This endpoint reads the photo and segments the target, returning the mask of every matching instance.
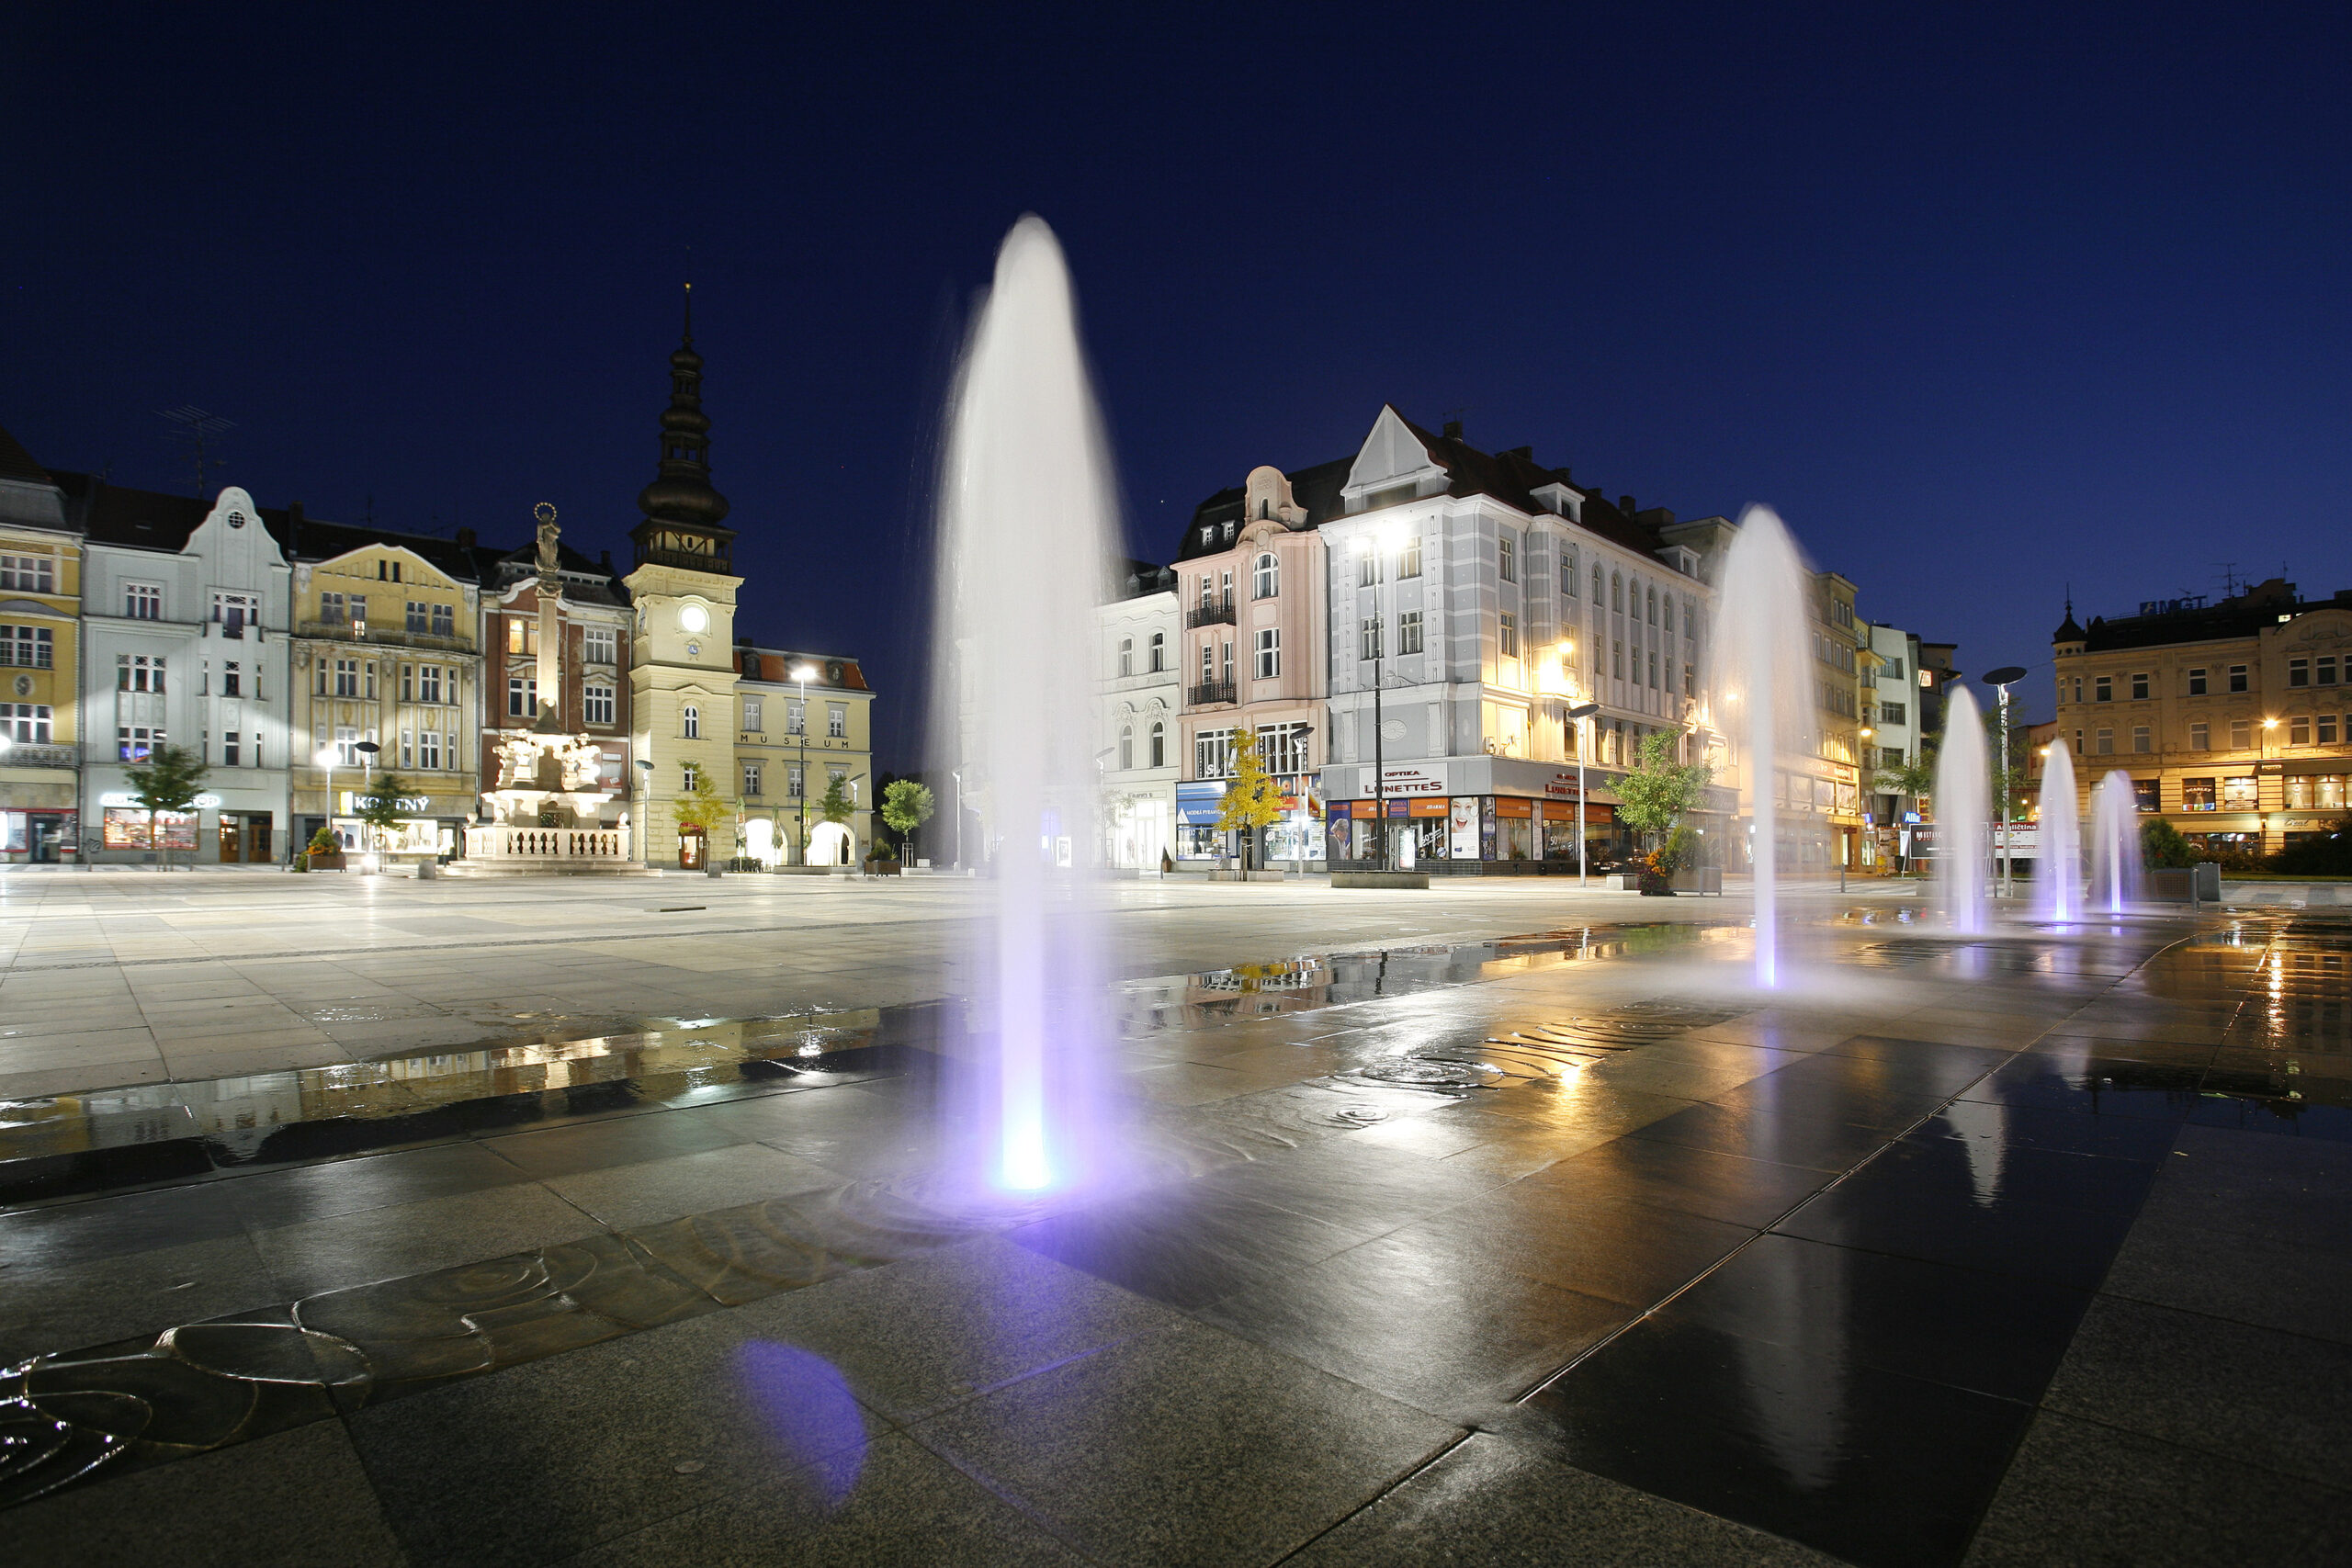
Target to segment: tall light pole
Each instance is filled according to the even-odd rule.
[[[333,828],[334,800],[333,787],[333,776],[338,755],[331,745],[321,749],[313,757],[314,763],[322,767],[325,772],[324,824],[331,831]]]
[[[2025,667],[2005,666],[1984,673],[1980,679],[1996,687],[1999,696],[2001,804],[2000,832],[2001,897],[2013,897],[2010,821],[2011,805],[2009,708],[2011,683],[2026,676]]]
[[[650,760],[642,757],[635,759],[637,795],[639,805],[636,813],[639,845],[639,857],[640,863],[650,863],[650,823],[645,819],[650,805],[650,794],[654,764]]]
[[[1600,711],[1598,703],[1586,703],[1569,706],[1565,716],[1577,725],[1577,796],[1576,823],[1577,827],[1579,889],[1588,887],[1588,859],[1585,803],[1586,795],[1586,761],[1589,747],[1585,723]]]

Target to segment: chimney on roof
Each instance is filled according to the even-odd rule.
[[[455,541],[459,547],[471,548],[476,546],[478,537],[475,529],[470,526],[459,526],[455,532]]]
[[[611,550],[607,548],[600,551],[600,565],[609,573],[612,566]]]
[[[1446,420],[1442,426],[1442,436],[1449,439],[1459,440],[1464,439],[1464,425],[1461,420]]]
[[[290,501],[288,504],[288,513],[291,525],[298,528],[305,522],[303,504],[298,501]]]
[[[1635,498],[1628,493],[1619,497],[1619,510],[1629,518],[1634,515],[1636,509]]]
[[[1531,444],[1509,449],[1506,455],[1517,457],[1532,462],[1532,448]]]

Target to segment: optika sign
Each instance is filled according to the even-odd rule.
[[[1448,793],[1444,779],[1416,768],[1393,768],[1383,771],[1382,779],[1382,793],[1389,796],[1419,795],[1441,795]]]

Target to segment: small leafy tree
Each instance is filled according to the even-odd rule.
[[[682,836],[690,830],[699,830],[707,837],[719,824],[731,817],[731,807],[718,794],[707,773],[697,768],[691,787],[673,797],[671,803],[671,812]],[[710,852],[706,842],[706,856]]]
[[[829,779],[827,790],[819,802],[818,811],[820,820],[845,826],[856,809],[845,776],[836,774]]]
[[[397,829],[406,814],[400,799],[407,788],[393,772],[388,771],[375,775],[371,784],[354,798],[355,814],[374,831],[379,848],[386,836]]]
[[[150,843],[157,851],[160,867],[169,870],[169,852],[156,833],[159,813],[183,814],[192,809],[209,768],[194,750],[165,744],[153,747],[144,762],[134,764],[124,770],[135,801],[150,814]]]
[[[1714,773],[1708,763],[1679,763],[1674,755],[1680,731],[1659,729],[1644,738],[1634,766],[1617,782],[1619,820],[1651,840],[1650,874],[1661,880],[1670,875],[1687,849],[1687,835],[1678,843],[1672,835],[1680,819],[1702,802]]]
[[[911,851],[914,834],[933,814],[936,804],[934,795],[927,786],[913,779],[892,780],[885,788],[881,808],[882,818],[889,829],[905,838]]]
[[[1237,735],[1233,750],[1233,773],[1223,796],[1216,826],[1219,831],[1239,829],[1247,836],[1246,841],[1254,845],[1257,831],[1279,821],[1283,814],[1282,793],[1262,766],[1254,735],[1244,732]]]
[[[2195,848],[2177,827],[2161,818],[2153,818],[2143,822],[2140,834],[2143,863],[2151,869],[2176,869],[2192,867],[2199,857]]]

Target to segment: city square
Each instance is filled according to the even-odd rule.
[[[0,334],[0,1561],[30,1564],[1537,1564],[2186,1568],[2352,1561],[2352,564],[2337,521],[2352,402],[2346,15],[2312,9],[1226,6],[193,11],[108,2],[25,14],[1,102],[19,220]]]

